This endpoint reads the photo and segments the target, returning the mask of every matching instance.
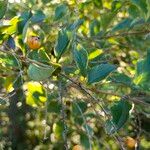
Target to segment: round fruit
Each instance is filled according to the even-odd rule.
[[[27,44],[29,48],[35,50],[35,49],[39,49],[41,45],[41,42],[39,37],[37,36],[29,36],[27,39]]]
[[[72,150],[83,150],[81,146],[79,145],[75,145]]]
[[[136,140],[131,137],[127,137],[125,141],[125,142],[127,146],[127,147],[133,149],[131,148],[135,148],[136,142]]]

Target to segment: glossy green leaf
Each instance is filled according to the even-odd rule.
[[[90,149],[90,140],[88,136],[86,136],[88,135],[84,133],[80,133],[80,142],[83,147],[87,150]]]
[[[116,69],[116,66],[109,64],[100,64],[102,65],[98,65],[90,69],[88,73],[88,82],[89,84],[93,83],[98,82],[106,78],[110,73]]]
[[[55,49],[54,53],[55,51],[55,55],[56,57],[58,61],[64,52],[65,52],[69,42],[69,39],[66,31],[65,30],[61,30],[60,32],[59,30],[58,37]]]
[[[34,23],[39,23],[43,21],[46,17],[44,13],[42,13],[44,12],[40,10],[36,12],[31,18],[31,22]]]
[[[18,23],[18,30],[19,34],[22,34],[24,28],[29,19],[33,16],[32,15],[31,11],[26,11],[24,12],[23,12],[19,18],[20,20]]]
[[[72,105],[72,110],[73,116],[81,116],[83,112],[84,113],[87,109],[87,104],[85,102],[79,101],[81,102],[74,102]]]
[[[112,134],[117,131],[124,126],[127,121],[129,117],[129,111],[131,110],[132,106],[128,101],[124,100],[120,100],[120,101],[115,103],[111,108],[112,120],[107,120],[105,126],[106,126],[106,130],[108,134]]]
[[[83,75],[85,77],[87,73],[88,61],[88,56],[87,51],[83,48],[79,50],[75,50],[73,51],[74,59],[78,68],[79,68],[81,75]]]
[[[72,24],[67,27],[67,30],[71,31],[78,28],[83,24],[84,20],[85,19],[79,19]]]
[[[137,9],[138,7],[140,11],[141,9],[141,13],[142,11],[144,15],[145,14],[147,18],[148,9],[147,6],[147,2],[146,1],[148,0],[131,0],[132,3],[137,6]]]
[[[144,13],[147,13],[147,7],[146,0],[131,0],[131,2],[141,9]]]
[[[67,14],[67,10],[68,10],[67,6],[64,4],[57,6],[57,8],[55,10],[55,20],[59,20],[60,19],[65,15]]]
[[[45,51],[46,50],[41,50],[41,49],[37,51],[31,51],[28,55],[29,58],[40,62],[47,62],[47,64],[50,60],[50,59],[48,55]]]
[[[132,79],[128,76],[122,73],[115,73],[111,76],[109,76],[111,77],[107,79],[113,82],[123,84],[129,86],[131,86],[132,82]]]
[[[130,28],[130,26],[133,20],[131,18],[127,18],[125,19],[120,22],[115,26],[113,27],[112,31],[124,30]]]
[[[139,9],[134,5],[130,5],[128,11],[131,17],[134,18],[139,18],[137,17],[141,16]]]
[[[46,67],[42,67],[35,64],[30,64],[29,68],[28,69],[28,74],[29,78],[35,81],[39,81],[44,80],[51,76],[51,75],[54,71],[55,70],[52,66]]]
[[[129,112],[132,107],[132,106],[129,102],[125,100],[122,100],[118,102],[111,107],[111,111],[113,119],[112,118],[113,123],[117,126],[116,127],[117,130],[121,128],[125,124],[129,117]]]
[[[2,0],[4,1],[0,1],[0,19],[2,19],[5,14],[6,10],[7,10],[7,6],[8,0]]]

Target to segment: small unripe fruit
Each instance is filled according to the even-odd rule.
[[[27,39],[27,44],[29,48],[33,50],[38,49],[40,48],[41,44],[40,38],[37,36],[29,36]]]
[[[72,150],[83,150],[81,146],[79,145],[75,145]]]

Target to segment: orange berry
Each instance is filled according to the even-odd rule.
[[[135,148],[136,142],[136,140],[131,137],[127,137],[125,141],[126,144],[128,148],[132,149]]]
[[[35,50],[35,49],[39,49],[41,45],[41,42],[39,37],[35,36],[29,36],[27,39],[27,44],[29,48]]]
[[[72,150],[83,150],[81,146],[79,145],[75,145]]]

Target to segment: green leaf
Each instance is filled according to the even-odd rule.
[[[84,19],[79,19],[72,24],[67,27],[67,30],[72,31],[75,29],[79,28],[83,23],[84,21]]]
[[[116,11],[122,7],[122,3],[119,1],[115,0],[112,2],[111,9],[112,11]]]
[[[7,36],[7,35],[4,34],[0,34],[0,44],[4,43],[3,42]]]
[[[117,12],[118,11],[113,11],[115,12],[111,12],[103,14],[101,18],[101,25],[104,31],[105,30],[110,26],[110,25],[116,16]]]
[[[20,20],[18,23],[18,30],[19,34],[22,34],[24,27],[28,21],[32,16],[32,15],[31,11],[26,11],[28,12],[23,12],[19,18]]]
[[[61,105],[62,104],[58,103],[58,101],[50,101],[48,105],[48,112],[52,113],[56,113],[59,114],[61,109]]]
[[[13,88],[16,89],[21,88],[23,83],[23,80],[21,75],[19,76],[15,79],[15,82],[13,82]]]
[[[73,116],[78,117],[76,116],[81,116],[83,112],[84,113],[87,109],[87,104],[85,102],[79,101],[81,102],[74,102],[72,105],[72,110]]]
[[[6,105],[7,104],[6,100],[5,100],[1,98],[0,99],[0,105]]]
[[[132,82],[132,79],[128,76],[122,73],[115,73],[111,76],[110,77],[108,80],[112,81],[112,82],[124,84],[128,86],[131,86]]]
[[[147,16],[147,22],[149,18],[150,20],[150,0],[146,0],[147,6],[147,11],[148,9]]]
[[[56,45],[54,53],[55,51],[55,55],[57,59],[57,62],[59,60],[61,56],[66,50],[67,46],[69,42],[68,36],[66,30],[61,30],[60,32],[59,30],[58,37]]]
[[[117,131],[124,126],[127,121],[129,117],[129,111],[131,110],[132,106],[132,105],[127,102],[129,101],[124,100],[120,100],[120,101],[115,103],[111,108],[112,120],[107,120],[105,126],[106,126],[106,130],[108,134],[112,134]]]
[[[48,55],[45,51],[46,50],[41,50],[41,49],[37,51],[31,51],[28,55],[29,58],[40,62],[47,62],[47,64],[50,60],[50,59]]]
[[[99,34],[100,28],[100,22],[98,20],[94,19],[90,24],[90,35],[93,36],[95,36],[98,32]]]
[[[59,121],[59,122],[53,124],[53,132],[55,136],[55,137],[57,140],[61,140],[63,137],[64,126],[63,122]]]
[[[29,68],[28,69],[28,74],[30,78],[31,79],[35,81],[39,81],[44,80],[51,76],[51,75],[54,71],[55,70],[52,66],[46,67],[42,67],[35,64],[30,64]]]
[[[62,68],[66,75],[72,74],[75,73],[76,69],[74,66],[65,66]]]
[[[103,6],[103,4],[102,0],[93,0],[94,5],[98,8],[102,8]]]
[[[93,83],[98,82],[106,78],[110,73],[116,69],[116,66],[109,64],[100,64],[102,65],[98,65],[90,69],[88,73],[88,82],[89,84]]]
[[[90,140],[87,135],[88,134],[82,133],[80,135],[80,142],[81,144],[86,150],[90,149]]]
[[[136,74],[134,80],[134,82],[135,84],[140,86],[144,89],[149,91],[150,89],[150,81],[149,83],[150,77],[150,49],[149,51],[148,49],[146,58],[142,60],[137,63]]]
[[[125,100],[122,100],[118,102],[111,107],[111,111],[113,119],[112,120],[115,125],[117,130],[118,130],[125,124],[129,117],[129,111],[131,110],[132,106],[130,103]]]
[[[45,18],[46,17],[44,13],[42,13],[44,12],[40,10],[36,12],[31,18],[31,22],[34,23],[38,23],[42,22]]]
[[[67,10],[68,10],[67,6],[64,4],[57,6],[57,8],[55,10],[55,20],[59,20],[60,19],[66,14],[67,14]]]
[[[148,11],[147,4],[146,0],[131,0],[132,4],[135,4],[133,5],[137,6],[138,9],[141,10],[141,13],[142,11],[145,16],[146,18],[147,16]]]
[[[92,127],[86,124],[83,125],[83,126],[86,132],[87,133],[91,136],[93,136],[94,132]]]
[[[130,15],[132,18],[136,18],[140,16],[140,12],[138,8],[134,5],[130,5],[128,11]]]
[[[5,13],[7,9],[8,0],[2,0],[4,1],[0,1],[0,19],[2,19],[5,14]]]
[[[22,39],[24,43],[25,41],[25,40],[28,28],[30,23],[30,18],[26,23],[23,29],[22,35]]]
[[[20,68],[21,64],[21,63],[17,58],[12,55],[8,55],[0,54],[0,63],[4,63],[2,64],[6,66],[4,67],[11,67]],[[18,65],[18,63],[19,63],[19,64]]]
[[[124,30],[130,28],[131,22],[134,21],[130,18],[127,18],[125,19],[120,22],[115,26],[113,27],[112,31]]]
[[[83,49],[78,50],[74,50],[73,53],[75,61],[77,66],[80,70],[81,75],[83,75],[85,77],[87,73],[88,61],[88,55],[86,50],[82,48]]]

